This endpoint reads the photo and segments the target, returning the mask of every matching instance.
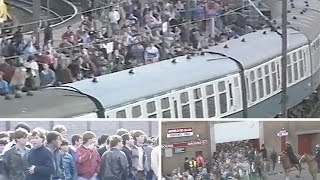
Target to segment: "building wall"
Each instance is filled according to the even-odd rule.
[[[109,134],[111,135],[116,133],[117,129],[124,128],[129,130],[141,130],[145,132],[149,136],[155,136],[159,135],[159,131],[158,122],[156,121],[100,121],[69,121],[27,121],[26,123],[33,129],[36,127],[41,127],[47,130],[51,130],[54,125],[65,125],[67,129],[68,139],[70,140],[72,134],[83,134],[86,130],[90,130],[94,132],[98,136],[105,134]],[[21,121],[9,121],[10,130],[14,130],[14,127]],[[6,131],[6,123],[0,120],[0,131]]]
[[[269,152],[274,148],[277,152],[280,152],[280,137],[277,136],[277,133],[284,128],[289,131],[288,132],[287,141],[290,141],[291,144],[295,153],[298,153],[298,135],[303,134],[312,134],[312,146],[313,150],[316,144],[320,144],[320,124],[319,122],[307,121],[309,122],[303,121],[279,121],[275,122],[271,121],[265,121],[261,123],[263,123],[264,137],[264,143],[266,147]]]
[[[186,156],[190,159],[195,156],[196,151],[202,151],[204,157],[211,157],[211,148],[210,133],[210,129],[209,122],[203,122],[199,121],[195,122],[190,122],[186,121],[184,122],[163,122],[162,125],[162,145],[183,142],[197,141],[199,139],[204,140],[208,140],[208,144],[203,146],[198,146],[186,147],[184,153],[176,154],[174,154],[174,152],[172,157],[165,157],[165,152],[163,148],[162,153],[162,171],[167,174],[171,174],[171,173],[173,169],[177,169],[179,166],[183,171],[184,169],[184,160]],[[171,138],[167,138],[167,130],[169,129],[180,128],[189,128],[192,127],[193,129],[193,136],[187,137]],[[196,136],[199,135],[198,137]]]

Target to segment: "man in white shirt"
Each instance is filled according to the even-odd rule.
[[[30,133],[31,130],[29,126],[25,123],[18,123],[15,128],[15,130],[20,129],[18,128],[22,128],[26,130],[28,131],[26,132]],[[16,145],[16,141],[14,140],[13,140],[7,144],[6,145],[4,148],[2,153],[4,154],[5,152],[9,150]],[[33,147],[31,143],[29,142],[27,142],[26,147],[30,149]]]
[[[135,141],[135,145],[132,149],[132,170],[136,180],[144,180],[146,179],[147,171],[149,171],[148,167],[147,156],[145,152],[145,150],[143,146],[145,139],[145,135],[143,131],[139,130],[135,130],[134,132],[133,130],[132,136]]]

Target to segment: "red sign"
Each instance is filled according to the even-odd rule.
[[[171,144],[161,146],[163,147],[161,148],[182,148],[194,146],[203,146],[208,144],[208,140],[199,140],[199,141],[183,142]]]
[[[167,130],[167,134],[177,133],[192,132],[193,132],[192,128],[178,128],[174,129],[169,129]]]

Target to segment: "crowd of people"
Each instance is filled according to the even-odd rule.
[[[171,175],[167,175],[165,179],[172,180],[195,180],[193,179],[201,180],[199,179],[208,180],[226,180],[230,179],[239,180],[262,179],[267,176],[267,173],[275,169],[276,164],[277,160],[277,154],[275,150],[271,151],[268,157],[266,149],[263,144],[261,150],[254,148],[252,144],[246,141],[241,141],[237,142],[234,142],[218,144],[216,146],[216,150],[213,154],[212,164],[209,164],[205,158],[200,155],[196,157],[190,159],[187,157],[185,158],[184,169],[180,171],[180,168],[173,170]]]
[[[4,178],[7,180],[157,180],[159,172],[159,152],[158,139],[147,138],[144,132],[140,130],[129,131],[125,129],[118,129],[115,135],[101,135],[98,139],[93,131],[87,131],[82,134],[73,134],[70,141],[67,140],[67,128],[62,125],[57,125],[53,127],[52,131],[47,131],[39,127],[32,130],[26,123],[19,123],[12,132],[0,132],[0,179]]]
[[[261,27],[259,23],[253,26],[245,16],[232,11],[242,7],[230,5],[233,0],[220,0],[196,1],[192,0],[188,3],[180,0],[150,1],[144,3],[136,0],[116,0],[112,1],[102,0],[97,1],[89,0],[84,0],[82,4],[82,24],[78,27],[68,26],[59,43],[55,42],[56,37],[49,22],[45,24],[43,41],[39,46],[35,37],[28,39],[23,35],[23,25],[17,29],[12,37],[3,38],[0,45],[0,95],[15,93],[19,90],[28,91],[78,81],[84,79],[102,75],[156,62],[183,55],[194,50],[204,49],[232,38],[236,38]],[[212,28],[212,18],[214,18],[214,28]]]

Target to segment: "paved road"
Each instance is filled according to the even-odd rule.
[[[286,179],[283,168],[282,168],[281,164],[277,164],[275,170],[268,173],[271,174],[267,176],[266,180],[284,180]],[[298,171],[291,171],[289,174],[289,179],[292,180],[312,180],[312,177],[309,172],[306,165],[302,165],[303,170],[302,170],[300,179],[295,176],[298,175]]]

